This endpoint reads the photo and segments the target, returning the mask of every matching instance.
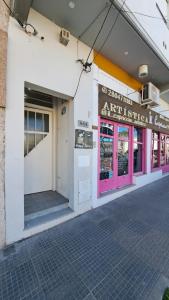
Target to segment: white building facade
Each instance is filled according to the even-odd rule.
[[[90,62],[94,60],[90,73],[83,72],[79,82],[79,76],[82,70],[82,64],[76,61],[80,58],[87,58],[91,47],[71,35],[67,47],[60,43],[59,35],[62,28],[32,8],[29,12],[28,23],[33,24],[40,34],[36,36],[25,33],[14,18],[10,17],[8,35],[7,82],[6,116],[5,181],[6,245],[10,244],[42,231],[108,202],[144,185],[169,175],[169,104],[166,100],[168,91],[165,82],[163,91],[165,99],[160,98],[160,104],[157,108],[145,107],[140,106],[140,90],[143,83],[121,67],[115,64],[103,54],[99,54],[96,60],[96,53],[91,51]],[[140,20],[148,34],[159,47],[159,55],[163,61],[162,66],[166,63],[165,72],[168,67],[169,60],[168,53],[155,37],[155,33],[149,31],[153,26]],[[66,204],[62,202],[62,209],[57,210],[57,205],[45,205],[51,201],[47,192],[57,193],[58,201],[66,200]],[[143,2],[136,10],[135,1],[127,1],[125,10],[145,12]],[[163,23],[164,36],[159,35],[169,48],[169,35],[167,25]],[[33,210],[30,203],[38,207],[36,195],[44,200],[43,207]],[[136,16],[138,21],[141,16]],[[27,213],[27,209],[32,212]]]

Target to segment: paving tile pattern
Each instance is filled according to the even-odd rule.
[[[69,299],[86,300],[110,300],[157,300],[162,299],[162,295],[165,289],[169,284],[169,189],[169,176],[165,178],[115,200],[106,205],[90,211],[74,219],[14,245],[0,252],[0,300],[55,300]]]

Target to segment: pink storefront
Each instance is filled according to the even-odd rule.
[[[157,169],[162,169],[163,172],[169,172],[169,135],[154,131],[152,133],[152,171],[159,170]]]
[[[165,172],[169,172],[169,119],[163,117],[159,114],[147,108],[143,108],[140,104],[135,102],[128,98],[106,87],[99,85],[99,124],[98,163],[98,196],[106,192],[128,186],[133,184],[133,176],[141,175],[146,173],[146,154],[147,128],[152,129],[152,155],[148,155],[152,161],[152,171],[161,168]],[[157,134],[153,131],[157,129]],[[157,122],[159,118],[161,122]],[[159,133],[161,129],[163,133]]]

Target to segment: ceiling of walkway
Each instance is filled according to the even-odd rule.
[[[149,46],[124,16],[120,14],[115,26],[101,51],[104,56],[138,79],[138,67],[142,64],[149,64],[149,76],[145,81],[151,81],[159,87],[163,86],[169,83],[169,70],[159,57]],[[65,28],[71,32],[71,34],[77,37],[81,36],[81,40],[88,45],[91,46],[95,38],[104,19],[110,4],[109,0],[74,0],[75,6],[73,9],[69,7],[69,0],[28,0],[34,9],[58,25]],[[95,46],[98,51],[103,44],[117,16],[118,12],[117,7],[112,6],[112,8],[105,25]],[[100,12],[100,15],[90,28],[84,33],[84,31]],[[20,2],[24,12],[23,0],[15,0]]]

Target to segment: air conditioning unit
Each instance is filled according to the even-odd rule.
[[[150,82],[146,84],[145,84],[142,89],[141,92],[141,105],[150,105],[151,107],[155,107],[160,105],[160,93],[159,89]]]
[[[60,43],[61,43],[66,46],[67,46],[68,42],[69,44],[70,38],[70,32],[63,28],[62,27],[60,34]]]

